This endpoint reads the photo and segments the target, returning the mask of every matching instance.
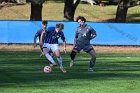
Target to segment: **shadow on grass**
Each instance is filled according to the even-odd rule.
[[[12,84],[32,84],[36,82],[52,82],[62,80],[74,80],[72,79],[79,80],[123,80],[136,79],[140,78],[140,62],[138,61],[117,61],[115,60],[110,62],[110,59],[104,61],[104,59],[96,60],[98,61],[96,64],[95,68],[95,72],[87,72],[88,63],[86,59],[78,58],[76,61],[78,62],[71,68],[69,68],[69,60],[65,59],[69,57],[69,55],[62,55],[62,58],[66,58],[63,60],[65,61],[64,66],[66,67],[67,71],[68,72],[64,74],[60,71],[59,67],[56,67],[54,68],[52,73],[51,74],[47,74],[43,73],[43,70],[42,70],[45,65],[48,65],[48,63],[44,62],[46,60],[44,56],[44,58],[40,58],[37,56],[35,56],[39,54],[36,52],[30,53],[32,52],[26,53],[17,52],[15,53],[11,53],[14,55],[9,55],[10,52],[6,54],[10,56],[4,57],[6,58],[1,57],[4,55],[0,55],[0,58],[3,60],[0,60],[0,86],[5,86],[6,88],[9,84],[9,86]],[[121,57],[119,55],[115,54],[117,57]],[[89,56],[84,56],[86,57],[90,60]],[[115,56],[111,54],[109,57],[113,56]],[[18,57],[15,56],[18,55]]]
[[[140,23],[140,16],[139,16],[139,13],[131,14],[131,15],[129,15],[126,17],[126,23]],[[115,17],[111,19],[107,19],[107,20],[102,20],[102,22],[116,23],[115,21]],[[116,14],[112,14],[112,15],[116,15]],[[117,23],[119,23],[117,22]]]
[[[134,13],[136,14],[132,14],[127,17],[128,21],[134,23],[140,23],[140,18],[139,13]]]

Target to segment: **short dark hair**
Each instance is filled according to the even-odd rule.
[[[76,19],[76,21],[77,23],[80,18],[81,20],[82,21],[86,22],[86,21],[85,17],[81,16],[78,16]]]
[[[64,25],[61,23],[57,24],[56,23],[56,28],[64,29]]]
[[[43,20],[42,23],[44,25],[48,24],[48,21],[47,20]]]

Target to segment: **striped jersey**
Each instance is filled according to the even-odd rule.
[[[44,39],[44,43],[54,44],[58,44],[58,39],[61,37],[62,40],[65,41],[65,37],[63,32],[62,31],[56,32],[55,28],[56,29],[55,27],[48,27],[47,31],[46,29],[46,34]]]

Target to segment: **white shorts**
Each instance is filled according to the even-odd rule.
[[[42,47],[44,48],[48,48],[50,52],[50,50],[53,52],[57,51],[55,50],[60,50],[58,44],[52,44],[44,43]]]

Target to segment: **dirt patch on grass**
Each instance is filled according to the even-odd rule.
[[[93,46],[97,54],[98,53],[140,53],[140,47],[128,46]],[[0,44],[0,51],[40,51],[39,45],[35,48],[34,49],[33,44],[23,44],[25,45],[21,44],[9,44],[11,45],[4,44]],[[67,51],[71,51],[73,47],[73,45],[67,45]],[[60,49],[63,50],[63,46],[61,45],[60,44]]]
[[[95,49],[97,53],[140,53],[140,47],[132,46],[96,46]]]

